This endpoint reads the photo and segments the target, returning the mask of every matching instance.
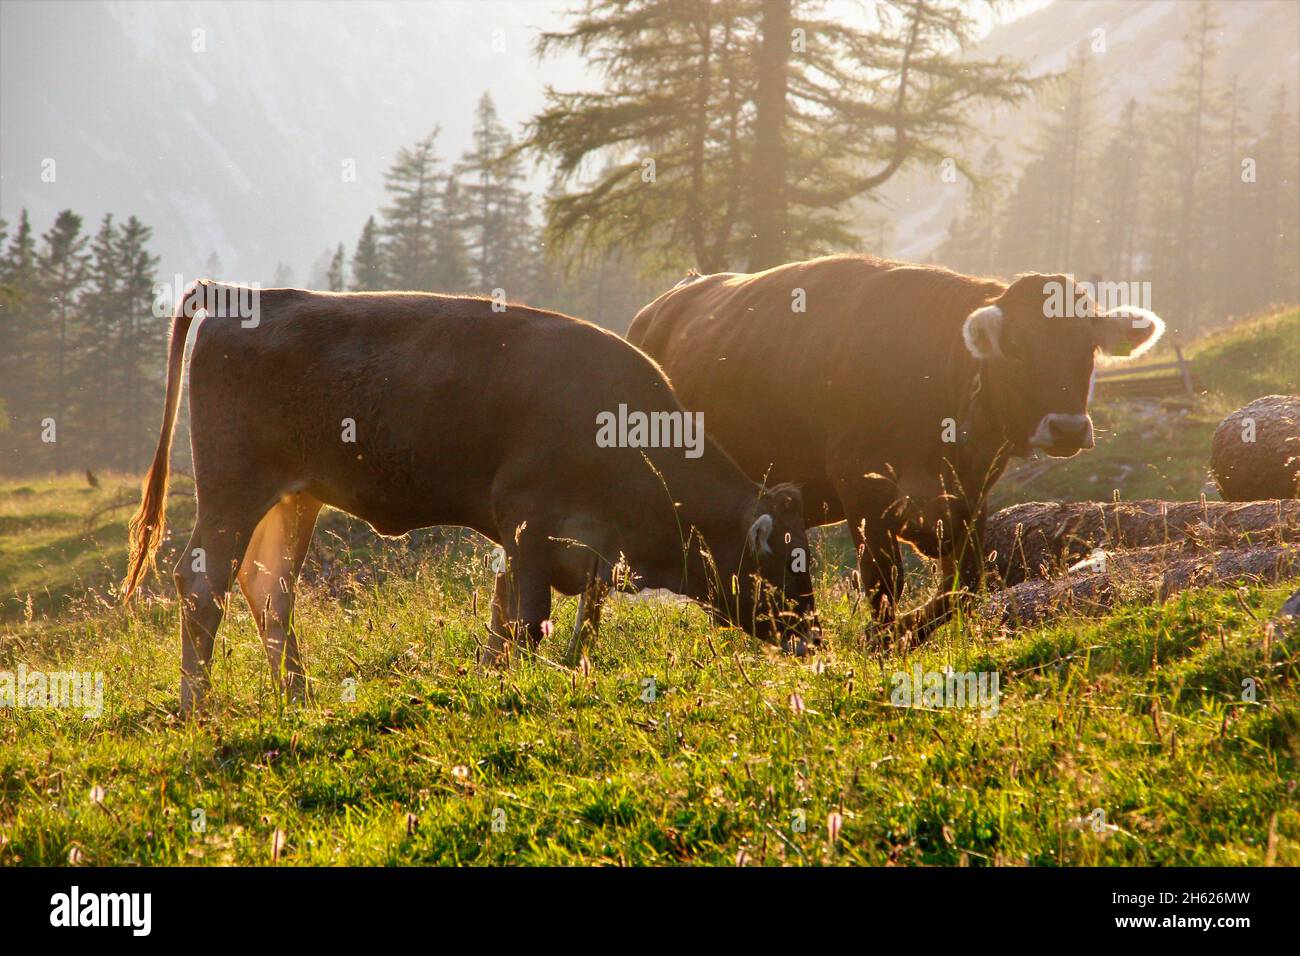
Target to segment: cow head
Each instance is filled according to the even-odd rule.
[[[1099,351],[1109,355],[1136,356],[1153,346],[1164,331],[1164,321],[1148,310],[1125,306],[1103,313],[1091,295],[1068,275],[1022,275],[997,298],[967,315],[962,336],[970,353],[985,364],[980,387],[988,390],[993,413],[1011,444],[1010,453],[1024,455],[1036,448],[1053,457],[1070,457],[1093,446],[1093,424],[1086,408],[1091,396],[1095,354]]]
[[[815,614],[812,579],[809,567],[809,550],[800,492],[793,485],[779,485],[763,491],[745,522],[743,552],[736,576],[736,590],[732,599],[714,603],[724,617],[760,639],[801,655],[820,643],[820,633]]]

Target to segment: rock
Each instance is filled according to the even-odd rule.
[[[1223,498],[1228,501],[1249,501],[1300,497],[1300,396],[1271,395],[1257,399],[1226,417],[1218,427],[1213,437],[1210,462],[1211,472]]]
[[[1294,544],[1270,544],[1206,552],[1187,547],[1191,542],[1134,549],[1110,554],[1105,570],[1084,570],[1059,577],[1030,579],[990,594],[981,611],[987,618],[1012,628],[1033,625],[1067,614],[1087,616],[1102,614],[1125,600],[1158,603],[1189,588],[1284,581],[1300,574],[1300,549]]]
[[[990,566],[1007,586],[1060,572],[1073,563],[1089,558],[1098,549],[1108,552],[1188,541],[1205,551],[1275,543],[1300,543],[1300,500],[1274,500],[1267,502],[1176,502],[1150,500],[1130,502],[1028,502],[1001,510],[989,517],[982,544]]]
[[[1282,606],[1279,613],[1281,617],[1300,618],[1300,590],[1297,590]]]

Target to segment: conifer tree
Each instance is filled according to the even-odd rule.
[[[382,246],[386,271],[394,289],[433,292],[437,286],[434,240],[443,175],[435,146],[439,130],[435,129],[412,147],[401,147],[394,163],[385,175],[385,189],[389,196],[389,204],[383,208]]]
[[[0,399],[4,405],[8,426],[3,443],[10,450],[9,459],[17,462],[19,445],[30,440],[35,421],[37,373],[34,360],[37,340],[35,319],[40,302],[36,239],[26,208],[21,211],[17,226],[0,260],[0,283],[5,289],[4,299],[0,303]]]
[[[1122,109],[1118,123],[1106,138],[1089,202],[1101,240],[1098,267],[1104,277],[1112,281],[1135,281],[1137,277],[1140,227],[1143,143],[1138,118],[1138,106],[1135,99],[1130,98]]]
[[[524,147],[554,161],[559,184],[568,190],[547,200],[547,244],[596,253],[621,247],[637,251],[649,267],[764,268],[790,258],[851,244],[847,204],[870,193],[910,163],[940,163],[978,103],[1014,102],[1029,86],[1020,69],[1002,61],[957,60],[978,26],[971,10],[956,0],[886,0],[873,6],[873,22],[854,26],[816,0],[723,0],[717,3],[682,3],[675,0],[595,0],[566,31],[543,34],[537,47],[541,56],[574,50],[605,73],[601,92],[548,93],[546,107],[528,125]],[[583,172],[599,155],[611,158],[603,174],[588,180]]]
[[[389,288],[379,236],[379,232],[374,216],[370,216],[363,227],[353,258],[351,290],[356,291],[377,291]]]
[[[153,231],[132,215],[123,226],[118,245],[118,257],[123,313],[123,337],[120,364],[122,376],[122,395],[120,401],[121,457],[123,467],[134,470],[146,468],[156,437],[154,397],[162,388],[164,366],[160,360],[164,353],[170,317],[156,315],[153,308],[153,295],[159,258],[147,249]]]
[[[225,278],[225,267],[218,253],[214,250],[209,256],[205,265],[205,277],[210,278],[214,280],[221,281]]]
[[[529,197],[521,185],[524,177],[512,138],[500,120],[490,94],[484,92],[476,108],[472,148],[465,153],[456,173],[462,182],[463,219],[455,225],[467,233],[479,291],[489,295],[494,288],[503,288],[513,298],[522,293],[524,260],[529,253]]]
[[[455,177],[448,177],[441,195],[434,227],[433,247],[434,263],[434,286],[437,291],[452,294],[474,291],[484,291],[482,284],[476,289],[472,276],[471,258],[465,238],[464,224],[467,213],[463,191]]]
[[[329,291],[336,292],[343,291],[345,284],[345,257],[343,244],[340,242],[337,247],[330,262],[327,274],[327,287]]]
[[[44,234],[38,261],[39,285],[42,309],[37,318],[47,326],[42,344],[44,353],[37,367],[45,367],[45,387],[39,391],[55,424],[56,440],[53,444],[53,464],[57,469],[67,462],[67,413],[72,401],[73,382],[71,374],[75,309],[83,285],[87,277],[87,256],[84,250],[89,239],[81,233],[82,219],[70,210],[64,210],[58,214],[51,229]]]
[[[87,286],[78,304],[77,402],[74,410],[79,460],[71,464],[118,464],[120,423],[114,420],[115,406],[121,394],[120,379],[115,370],[121,355],[125,300],[122,292],[120,252],[120,232],[111,214],[105,214],[91,244]]]
[[[1213,279],[1206,275],[1213,249],[1207,240],[1213,227],[1213,208],[1208,199],[1214,156],[1226,126],[1224,88],[1218,72],[1220,25],[1216,6],[1203,1],[1192,9],[1182,40],[1183,58],[1176,80],[1156,101],[1150,113],[1154,135],[1153,165],[1160,173],[1150,177],[1147,193],[1149,215],[1145,217],[1155,282],[1156,310],[1177,316],[1184,330],[1204,320],[1213,308],[1206,284]]]

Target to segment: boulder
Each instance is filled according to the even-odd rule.
[[[1257,399],[1226,417],[1218,427],[1213,437],[1210,464],[1211,472],[1221,495],[1226,501],[1252,501],[1300,497],[1300,396],[1271,395]]]
[[[1201,549],[1210,551],[1263,544],[1300,543],[1300,501],[1284,500],[1244,503],[1209,501],[1178,502],[1151,500],[1130,502],[1027,502],[1004,509],[989,517],[982,544],[991,567],[997,571],[1004,584],[1013,585],[1039,576],[1050,576],[1093,554],[1094,550],[1113,551],[1189,541]]]

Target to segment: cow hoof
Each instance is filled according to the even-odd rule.
[[[906,617],[873,623],[867,627],[864,637],[868,649],[880,652],[889,651],[906,651],[921,640],[914,625],[909,624]]]
[[[785,638],[781,644],[782,651],[795,657],[802,658],[815,655],[819,642],[796,635]]]

